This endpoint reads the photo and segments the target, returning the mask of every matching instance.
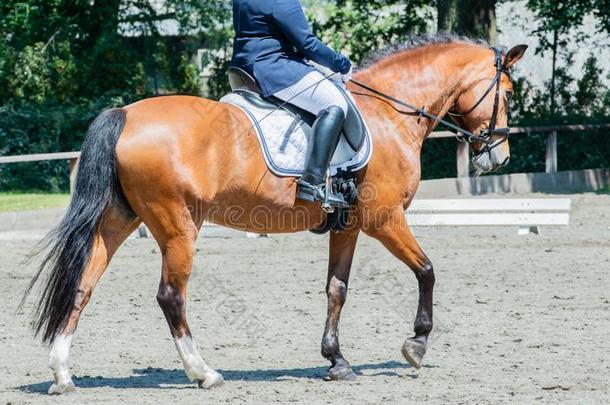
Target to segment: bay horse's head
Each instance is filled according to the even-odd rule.
[[[477,170],[484,173],[492,171],[507,164],[510,158],[508,119],[509,103],[513,93],[513,87],[510,75],[510,69],[523,57],[528,45],[517,45],[505,54],[494,48],[495,57],[492,61],[491,54],[488,62],[476,64],[471,74],[470,86],[462,91],[449,114],[460,127],[478,136],[478,139],[469,139],[474,156],[472,161]]]

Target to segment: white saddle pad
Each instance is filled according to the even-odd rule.
[[[249,102],[242,96],[236,93],[230,93],[222,98],[220,102],[236,105],[246,113],[256,131],[267,166],[275,174],[282,177],[296,177],[301,175],[304,169],[307,148],[311,131],[304,121],[298,122],[296,115],[291,112],[281,108],[271,112],[271,110],[255,106]],[[335,175],[339,169],[353,171],[359,170],[368,164],[372,153],[372,145],[370,132],[366,126],[366,136],[362,148],[350,160],[346,161],[336,154],[330,168],[331,175]],[[348,148],[346,140],[342,137],[338,151],[344,146]]]

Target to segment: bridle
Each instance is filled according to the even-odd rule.
[[[494,47],[495,57],[496,76],[492,80],[486,90],[476,103],[464,113],[456,113],[449,110],[448,115],[455,117],[463,117],[473,112],[482,103],[495,87],[494,103],[489,125],[490,127],[480,132],[480,136],[486,139],[485,147],[482,153],[489,152],[494,148],[509,140],[511,130],[507,127],[503,128],[497,128],[497,117],[499,109],[499,104],[500,98],[502,73],[510,74],[508,70],[504,68],[502,58],[502,51]],[[457,137],[460,141],[467,142],[472,142],[471,138],[458,135]],[[491,136],[498,135],[503,138],[496,143],[492,143]]]
[[[499,109],[502,73],[509,74],[508,70],[504,68],[502,58],[502,53],[499,49],[494,47],[495,57],[496,74],[490,83],[487,89],[478,101],[469,109],[465,112],[461,113],[457,113],[449,111],[449,116],[460,117],[465,116],[473,112],[486,98],[495,88],[495,93],[494,104],[488,128],[482,131],[477,135],[457,125],[430,113],[426,112],[424,108],[420,108],[395,98],[352,79],[351,82],[373,94],[384,99],[398,113],[404,115],[414,115],[427,118],[443,124],[450,129],[455,131],[457,139],[463,142],[481,142],[484,146],[476,154],[490,153],[492,150],[508,140],[510,135],[510,130],[508,127],[504,128],[497,128],[497,118]],[[414,112],[400,110],[387,101],[408,108]],[[499,135],[502,139],[494,143],[492,136]],[[367,96],[371,96],[370,94],[358,93],[356,94]]]

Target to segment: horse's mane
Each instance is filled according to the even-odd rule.
[[[484,40],[475,39],[465,36],[460,36],[444,32],[441,32],[436,34],[427,34],[409,37],[408,39],[400,43],[394,44],[380,50],[375,51],[366,56],[359,65],[360,69],[366,68],[388,57],[400,52],[436,44],[461,43],[490,47]]]

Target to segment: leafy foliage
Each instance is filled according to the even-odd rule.
[[[551,32],[557,30],[562,34],[566,34],[572,29],[581,26],[584,18],[588,15],[593,15],[596,19],[599,31],[610,32],[610,3],[606,0],[565,0],[561,1],[549,0],[528,0],[527,4],[528,8],[536,14],[538,26],[534,31],[535,34]],[[542,37],[542,49],[548,49],[551,45]]]
[[[316,1],[310,9],[310,19],[323,39],[336,49],[350,56],[354,61],[359,62],[372,51],[400,41],[411,35],[425,32],[431,29],[429,25],[432,20],[431,0],[338,0],[327,2]],[[322,9],[323,13],[318,12]]]
[[[1,0],[0,8],[0,155],[9,155],[78,150],[88,124],[103,108],[122,106],[143,98],[163,94],[178,93],[219,97],[227,91],[226,71],[231,55],[232,32],[231,2],[227,0],[169,0],[163,1],[133,0]],[[357,63],[370,52],[405,39],[409,35],[433,30],[435,0],[312,0],[304,2],[319,35],[334,48],[347,54]],[[536,90],[525,78],[518,81],[513,123],[528,125],[548,123],[600,122],[608,118],[610,101],[609,91],[601,83],[602,70],[592,54],[579,77],[571,77],[568,68],[572,55],[562,50],[556,72],[558,105],[554,114],[550,113],[548,86]],[[543,40],[539,52],[549,51],[548,33],[558,29],[561,45],[577,35],[585,15],[595,15],[599,32],[610,33],[610,3],[606,0],[528,0],[528,6],[537,14],[539,25],[532,33]],[[29,164],[0,165],[0,189],[68,190],[67,166],[66,162],[41,162]],[[610,155],[606,134],[590,134],[559,138],[562,168],[607,167]],[[426,142],[422,165],[425,177],[455,176],[455,141],[446,140]],[[543,168],[544,136],[535,134],[528,137],[514,137],[511,142],[513,149],[512,171],[538,171]],[[202,75],[199,64],[207,67]]]
[[[581,78],[573,78],[565,66],[558,68],[557,75],[560,102],[555,112],[551,114],[550,99],[550,83],[545,83],[541,89],[535,88],[525,79],[521,79],[516,85],[515,102],[513,106],[513,121],[522,126],[547,125],[608,123],[607,118],[610,114],[610,90],[604,83],[598,60],[594,55],[590,55],[583,67]],[[560,170],[573,170],[604,167],[610,167],[610,144],[607,140],[607,129],[583,133],[575,133],[570,136],[564,135],[558,137],[558,149]],[[532,134],[525,137],[513,137],[510,144],[513,149],[510,170],[514,172],[540,171],[544,169],[545,134]],[[531,151],[536,151],[537,155],[532,157]],[[567,59],[567,67],[571,63],[571,59]]]
[[[556,33],[558,39],[557,46],[558,62],[554,72],[556,95],[551,93],[551,81],[546,82],[540,89],[534,88],[526,79],[521,79],[516,87],[517,94],[513,120],[524,126],[541,125],[584,124],[607,123],[607,118],[610,113],[610,90],[604,83],[603,72],[595,55],[591,54],[583,66],[581,77],[572,77],[570,71],[574,56],[567,46],[569,41],[581,42],[588,38],[582,31],[582,25],[587,16],[595,16],[597,31],[609,33],[610,3],[604,0],[571,0],[558,2],[547,0],[528,0],[528,7],[536,14],[538,25],[532,32],[541,42],[536,52],[545,54],[553,50],[555,44],[550,39],[549,33]],[[560,170],[610,167],[610,147],[607,141],[607,131],[593,131],[586,133],[576,133],[571,136],[558,136],[558,148]],[[544,167],[544,155],[531,156],[531,150],[544,151],[544,134],[534,134],[512,140],[513,158],[510,165],[512,171],[541,171]],[[551,105],[554,95],[556,106]]]
[[[0,155],[9,155],[78,150],[88,124],[104,108],[125,105],[142,98],[167,93],[201,94],[201,77],[193,56],[199,48],[230,40],[230,1],[175,0],[166,2],[162,8],[153,8],[148,0],[3,0],[0,4],[0,118]],[[27,189],[66,190],[68,186],[66,162],[42,162],[33,164],[0,165],[0,189]],[[178,31],[166,36],[162,29],[169,18],[179,21]]]

